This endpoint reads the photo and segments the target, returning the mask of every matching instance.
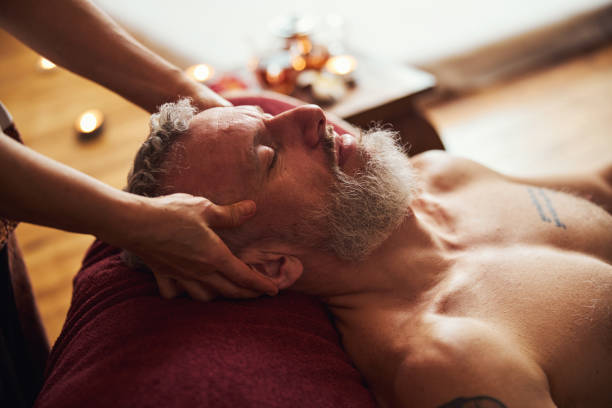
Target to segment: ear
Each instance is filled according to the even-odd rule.
[[[301,276],[303,272],[303,266],[301,261],[296,257],[292,255],[268,253],[262,253],[256,258],[260,258],[257,260],[252,260],[247,263],[261,273],[272,279],[280,290],[288,288],[296,282]]]

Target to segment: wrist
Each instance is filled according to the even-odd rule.
[[[142,235],[147,233],[143,230],[146,225],[144,220],[152,218],[146,214],[150,214],[152,204],[149,198],[121,191],[114,199],[108,215],[108,219],[101,228],[100,232],[97,237],[107,243],[126,249],[131,249],[138,243]]]

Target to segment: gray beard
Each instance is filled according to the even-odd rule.
[[[304,228],[311,240],[317,236],[314,240],[322,249],[334,252],[341,259],[351,261],[362,260],[383,243],[411,212],[409,208],[415,189],[416,182],[412,166],[399,141],[399,137],[396,132],[382,129],[375,129],[364,133],[357,150],[366,163],[363,169],[353,176],[347,175],[336,166],[332,169],[336,180],[326,200],[327,206],[313,211],[308,218],[310,225]]]

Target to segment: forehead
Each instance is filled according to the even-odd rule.
[[[230,140],[225,140],[225,142],[233,142],[235,138],[246,137],[251,133],[259,128],[263,111],[259,107],[253,106],[240,106],[236,107],[224,107],[212,108],[201,112],[196,115],[190,124],[189,131],[197,136],[211,140],[221,137],[231,136]]]
[[[243,107],[213,108],[202,112],[195,116],[181,142],[174,153],[174,159],[178,161],[177,172],[171,181],[177,191],[205,196],[219,203],[231,202],[243,198],[257,182],[256,175],[257,164],[254,159],[253,143],[258,134],[263,131],[263,125],[258,107]]]

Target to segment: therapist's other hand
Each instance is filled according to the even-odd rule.
[[[204,198],[180,193],[153,198],[142,198],[141,213],[135,217],[141,221],[136,223],[137,231],[133,231],[132,237],[124,247],[140,258],[153,271],[163,298],[172,298],[185,291],[193,298],[204,301],[220,296],[232,298],[253,298],[263,294],[274,295],[279,291],[276,284],[267,277],[250,268],[232,254],[230,250],[211,228],[230,228],[239,226],[255,213],[255,203],[251,201],[243,201],[221,207]]]

